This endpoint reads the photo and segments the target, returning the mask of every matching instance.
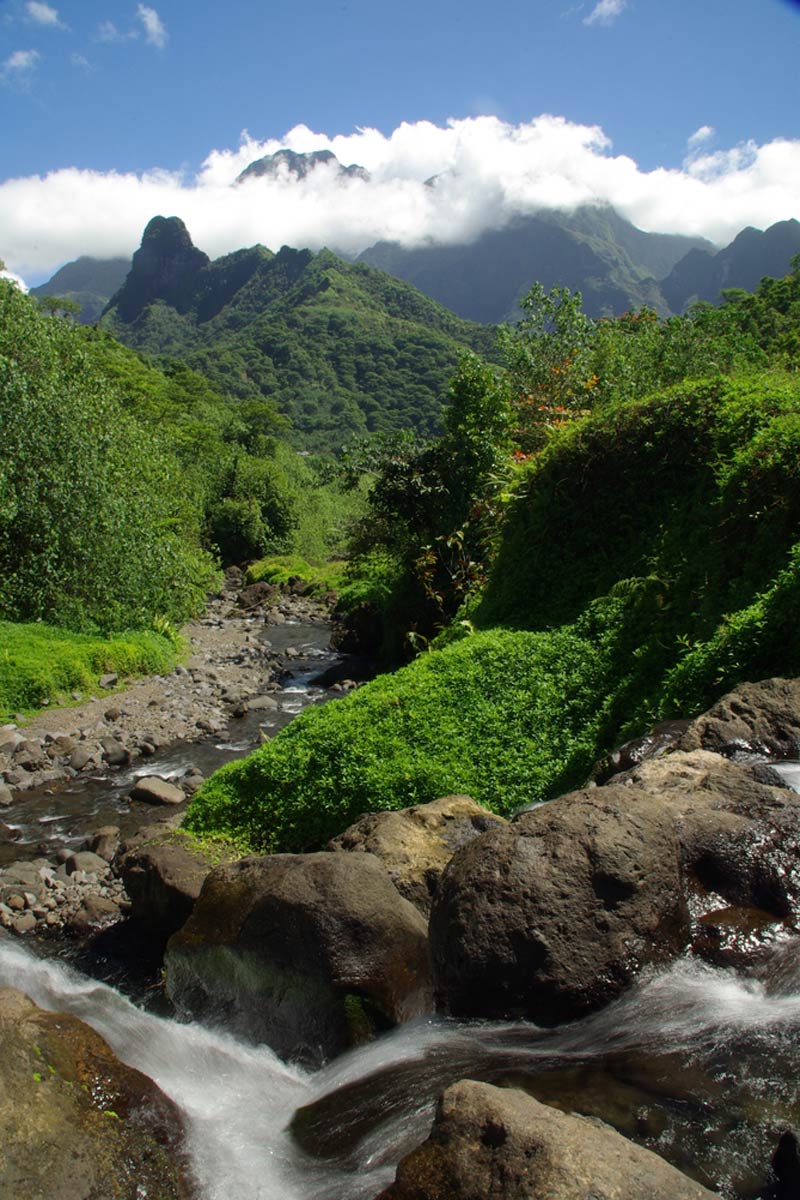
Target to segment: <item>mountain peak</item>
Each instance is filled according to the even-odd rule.
[[[359,178],[368,182],[370,174],[362,167],[354,163],[344,167],[330,150],[324,150],[302,153],[287,149],[281,149],[276,152],[250,163],[235,180],[238,185],[250,179],[263,177],[278,178],[282,176],[290,176],[299,181],[304,179],[320,166],[329,166],[334,165],[337,178]]]
[[[175,216],[170,217],[156,216],[150,220],[145,229],[140,247],[134,254],[131,269],[123,286],[110,301],[110,307],[116,306],[124,320],[131,321],[149,304],[161,299],[181,312],[196,274],[210,263],[210,258],[195,246],[183,221]]]

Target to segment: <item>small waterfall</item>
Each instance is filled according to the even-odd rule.
[[[601,1013],[557,1030],[541,1030],[526,1024],[463,1023],[435,1018],[417,1020],[376,1042],[344,1055],[314,1075],[280,1061],[268,1048],[245,1045],[225,1033],[161,1018],[143,1012],[110,989],[5,937],[0,938],[0,986],[19,987],[45,1008],[71,1012],[94,1027],[122,1059],[151,1076],[185,1113],[195,1174],[204,1200],[371,1200],[392,1177],[397,1160],[427,1135],[435,1098],[448,1083],[466,1077],[522,1085],[546,1101],[591,1112],[599,1094],[610,1113],[620,1111],[622,1128],[731,1197],[757,1196],[779,1130],[798,1121],[795,1079],[800,1071],[800,993],[797,970],[787,970],[787,962],[800,960],[800,942],[784,944],[774,957],[778,969],[757,980],[685,961],[647,979]]]

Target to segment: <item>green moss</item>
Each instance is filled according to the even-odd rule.
[[[343,560],[313,563],[298,555],[274,555],[263,559],[248,568],[246,577],[249,584],[264,581],[279,586],[287,584],[292,580],[299,579],[308,584],[314,593],[322,594],[337,590],[343,583],[347,565]]]

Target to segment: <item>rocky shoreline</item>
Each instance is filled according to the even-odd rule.
[[[287,623],[328,624],[330,601],[306,595],[300,580],[285,590],[263,583],[244,587],[241,573],[234,568],[227,571],[225,589],[211,598],[204,616],[181,630],[189,654],[170,674],[126,682],[111,674],[101,679],[107,691],[75,700],[75,706],[53,709],[0,726],[0,832],[10,841],[14,832],[2,819],[12,822],[16,806],[31,792],[51,789],[70,782],[107,780],[113,786],[122,771],[138,766],[137,777],[127,797],[134,802],[125,837],[132,836],[130,825],[147,825],[158,819],[163,828],[179,823],[184,804],[203,783],[203,773],[189,764],[177,780],[160,779],[155,762],[150,776],[147,764],[168,746],[231,738],[247,713],[274,711],[281,678],[301,652],[291,644],[278,653],[271,644],[270,632]],[[118,921],[131,911],[124,884],[111,866],[122,839],[118,825],[105,825],[92,832],[80,849],[41,845],[41,853],[31,860],[8,862],[0,872],[0,925],[16,935],[85,935]],[[339,691],[353,685],[347,680]]]

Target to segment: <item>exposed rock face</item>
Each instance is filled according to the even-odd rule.
[[[183,1173],[181,1117],[172,1102],[142,1073],[121,1063],[100,1036],[74,1016],[44,1012],[20,991],[5,988],[0,991],[0,1194],[20,1200],[86,1200],[175,1200],[192,1195]]]
[[[800,914],[800,795],[757,782],[747,770],[709,751],[693,751],[650,760],[606,786],[575,792],[524,814],[510,826],[484,834],[457,853],[443,875],[431,915],[430,934],[437,999],[443,1010],[462,1016],[523,1017],[545,1024],[557,1024],[601,1007],[620,993],[644,965],[666,962],[689,948],[714,962],[740,963],[776,934],[792,930]]]
[[[169,942],[166,958],[168,992],[179,1008],[207,1019],[224,1016],[225,1026],[253,1039],[266,1041],[282,1056],[317,1063],[387,1027],[427,1010],[431,1001],[425,922],[415,908],[399,895],[382,864],[371,854],[320,853],[247,858],[215,869],[207,879],[188,923]]]
[[[451,795],[426,804],[397,811],[365,814],[344,832],[329,843],[328,850],[372,853],[382,861],[398,891],[427,917],[442,872],[457,849],[491,827],[505,825],[506,821],[478,805],[469,796]]]
[[[377,1200],[511,1200],[671,1200],[703,1200],[716,1195],[691,1180],[651,1152],[632,1143],[598,1121],[560,1112],[540,1103],[520,1091],[463,1080],[447,1089],[442,1096],[430,1138],[400,1162],[395,1182]]]
[[[197,273],[210,263],[209,257],[193,245],[190,235],[183,221],[177,217],[155,216],[145,228],[140,248],[134,254],[131,269],[123,285],[110,302],[110,307],[116,306],[122,320],[131,321],[150,303],[160,299],[179,311],[183,311]]]
[[[712,708],[692,722],[679,743],[680,749],[687,750],[702,748],[733,757],[760,754],[779,759],[800,757],[800,679],[773,678],[755,683],[745,683],[719,700]]]
[[[365,181],[369,181],[369,173],[362,167],[354,163],[344,167],[330,150],[322,150],[300,153],[287,149],[281,149],[276,152],[256,160],[247,166],[236,179],[236,183],[240,184],[254,178],[267,177],[271,178],[292,177],[299,181],[304,179],[319,166],[333,167],[337,178],[359,178]]]

